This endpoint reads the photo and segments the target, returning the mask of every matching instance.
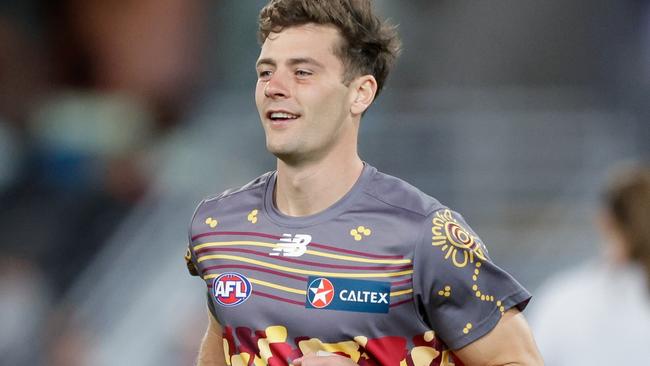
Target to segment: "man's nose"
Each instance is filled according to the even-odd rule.
[[[289,89],[287,85],[286,78],[282,75],[278,73],[274,73],[267,82],[264,91],[265,96],[271,98],[287,98],[290,94]]]

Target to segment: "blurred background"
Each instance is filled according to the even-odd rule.
[[[257,14],[266,1],[138,0],[1,0],[0,9],[0,365],[191,365],[207,320],[202,282],[187,275],[183,259],[190,216],[201,197],[243,184],[275,166],[266,150],[254,103]],[[363,120],[359,146],[363,159],[387,173],[401,177],[460,212],[487,243],[492,258],[533,292],[552,274],[598,255],[600,240],[593,223],[602,184],[609,169],[620,162],[650,158],[650,2],[638,0],[458,1],[375,1],[381,13],[398,23],[405,50],[382,95]]]

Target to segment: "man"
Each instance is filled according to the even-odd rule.
[[[542,364],[524,317],[519,313],[531,296],[517,282],[491,262],[481,241],[458,214],[401,180],[381,173],[361,160],[357,153],[357,138],[360,120],[379,92],[398,53],[399,43],[394,31],[373,14],[370,0],[273,0],[260,13],[261,52],[257,64],[256,102],[266,137],[267,149],[277,157],[277,170],[263,175],[243,187],[204,200],[199,206],[191,223],[190,244],[186,257],[190,271],[203,277],[208,288],[209,325],[199,353],[199,365],[431,365],[462,363],[467,365]]]

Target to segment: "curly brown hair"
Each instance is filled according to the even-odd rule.
[[[636,166],[628,166],[621,168],[613,175],[605,192],[604,199],[606,207],[623,237],[631,260],[641,264],[646,271],[649,287],[650,285],[650,167],[641,164]]]
[[[381,91],[388,75],[396,60],[401,50],[401,42],[397,36],[396,27],[374,15],[371,0],[271,0],[261,11],[259,15],[259,23],[258,40],[262,45],[271,32],[279,32],[288,27],[312,23],[323,25],[332,25],[338,29],[342,37],[342,42],[334,51],[345,66],[345,73],[343,77],[343,83],[347,85],[355,78],[362,75],[373,75],[377,82],[377,95]]]

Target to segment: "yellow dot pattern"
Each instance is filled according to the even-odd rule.
[[[250,222],[254,224],[256,224],[258,220],[257,216],[259,211],[257,210],[259,209],[254,209],[248,214],[247,219]]]
[[[481,291],[479,286],[477,282],[481,272],[482,261],[478,261],[475,263],[475,267],[472,273],[472,279],[474,283],[471,288],[475,295],[476,299],[482,301],[495,302],[494,296],[485,293]],[[503,316],[505,309],[501,301],[496,301],[496,306],[500,311]],[[467,323],[467,324],[462,331],[465,335],[469,333],[472,327],[471,323]]]
[[[505,309],[505,307],[503,305],[501,301],[497,301],[496,304],[496,305],[499,309],[501,313],[501,315],[504,315]]]
[[[471,231],[464,227],[462,222],[458,222],[450,210],[438,211],[432,219],[431,237],[433,246],[439,248],[444,255],[444,259],[449,261],[457,268],[467,270],[466,275],[472,278],[470,296],[477,301],[495,303],[495,297],[479,287],[479,279],[481,274],[483,262],[488,260],[486,249],[481,240],[473,235]],[[434,290],[440,297],[451,297],[451,288],[446,289]],[[472,328],[472,324],[468,322],[462,330],[463,334],[469,334]],[[504,315],[505,307],[500,301],[496,301],[496,308]],[[354,231],[353,236],[360,233]],[[468,290],[464,288],[460,292]]]
[[[208,217],[207,219],[206,217],[205,224],[207,225],[211,228],[216,228],[218,224],[218,222],[217,220],[212,218],[213,217]]]
[[[472,290],[473,290],[476,297],[483,301],[489,301],[493,302],[494,301],[494,297],[490,295],[483,293],[479,288],[478,284],[474,283],[472,286]],[[477,281],[480,274],[480,268],[482,264],[483,263],[479,261],[475,263],[475,268],[473,272],[474,273],[472,277],[473,281],[475,282]]]
[[[441,296],[446,297],[450,297],[451,295],[451,286],[447,285],[442,290],[438,291],[438,295]]]
[[[359,226],[355,229],[350,229],[350,234],[354,239],[356,241],[360,241],[364,237],[370,236],[372,233],[371,229],[364,226]]]

